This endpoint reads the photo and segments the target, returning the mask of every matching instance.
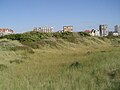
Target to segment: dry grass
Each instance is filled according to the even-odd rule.
[[[120,51],[120,47],[115,47],[111,46],[108,42],[106,43],[100,40],[99,41],[101,44],[91,41],[90,43],[89,39],[83,38],[86,40],[83,42],[78,44],[74,44],[69,42],[60,41],[63,43],[58,43],[60,47],[58,48],[52,48],[46,47],[39,49],[35,50],[34,49],[35,53],[29,53],[23,50],[15,51],[0,51],[0,64],[7,66],[8,67],[3,69],[5,70],[0,71],[0,90],[119,90],[120,88]],[[79,63],[79,67],[75,66],[77,61]],[[82,44],[84,43],[88,44],[86,45]],[[19,63],[17,63],[19,61],[23,61]],[[14,63],[9,63],[12,61]],[[74,65],[74,67],[72,66],[70,65]],[[115,71],[115,75],[113,75],[114,73]]]

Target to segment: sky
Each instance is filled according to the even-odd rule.
[[[77,31],[93,29],[98,29],[98,26],[101,24],[106,24],[108,25],[110,30],[113,30],[115,25],[120,25],[120,0],[0,0],[0,28],[9,28],[15,30],[16,33],[20,33],[30,31],[35,27],[40,27],[49,26],[54,27],[54,31],[62,30],[62,27],[65,26],[70,25],[74,26],[74,31]]]

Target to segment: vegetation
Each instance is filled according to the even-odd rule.
[[[35,32],[27,32],[29,33],[9,35],[1,38],[0,41],[0,90],[120,90],[120,48],[119,37],[112,37],[114,38],[106,37],[91,37],[83,33],[84,34],[78,33],[68,33],[70,32],[62,33],[52,33],[46,34]]]
[[[40,48],[42,44],[42,47],[46,45],[47,44],[51,44],[49,43],[47,42],[51,42],[55,43],[55,40],[62,39],[66,41],[74,43],[78,43],[78,40],[77,39],[84,36],[90,36],[86,33],[82,32],[77,33],[67,32],[57,33],[59,32],[53,33],[43,33],[37,32],[31,31],[33,32],[28,32],[21,34],[15,34],[7,35],[1,38],[5,38],[13,40],[17,40],[23,44],[31,47],[35,49]]]

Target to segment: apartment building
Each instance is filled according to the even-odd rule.
[[[32,30],[35,31],[43,33],[52,33],[53,31],[53,27],[37,27],[39,28],[36,27]]]
[[[120,25],[116,25],[114,28],[115,28],[115,33],[119,33],[117,34],[120,35]]]
[[[73,32],[73,26],[63,26],[63,32],[69,31],[67,32]]]
[[[105,25],[100,25],[99,28],[100,32],[100,36],[108,36],[109,32],[108,27],[105,23]]]

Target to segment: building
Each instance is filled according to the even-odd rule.
[[[86,30],[83,32],[87,33],[91,35],[91,30]]]
[[[53,27],[37,27],[39,28],[35,27],[33,30],[33,31],[37,31],[43,33],[52,33],[53,31]]]
[[[100,25],[99,28],[100,32],[100,36],[108,36],[109,30],[108,31],[108,27],[105,23],[105,25]]]
[[[15,32],[11,29],[5,28],[0,28],[0,36],[9,35],[9,34],[13,34]]]
[[[115,33],[114,31],[113,36],[118,36],[118,33]]]
[[[117,34],[120,35],[120,25],[116,25],[114,28],[115,28],[115,33],[119,33]]]
[[[73,32],[73,26],[63,26],[63,32]]]
[[[91,35],[94,36],[100,36],[100,30],[98,30],[92,29],[91,31]]]

